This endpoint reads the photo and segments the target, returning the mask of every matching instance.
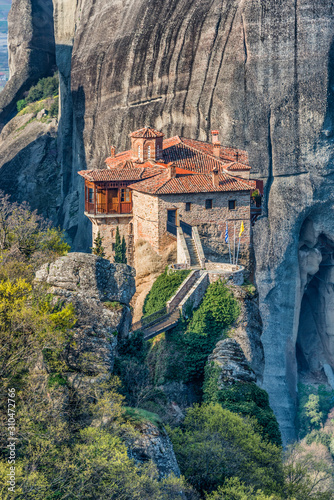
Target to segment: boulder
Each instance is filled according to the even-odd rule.
[[[81,253],[74,252],[60,258],[53,263],[44,265],[36,274],[36,280],[45,282],[52,286],[52,293],[68,298],[77,295],[86,300],[94,299],[100,301],[116,301],[126,305],[130,304],[131,299],[135,292],[135,270],[130,266],[123,264],[115,264],[107,260],[91,254]]]
[[[180,472],[175,455],[172,444],[165,430],[161,429],[149,422],[140,424],[140,435],[131,445],[128,452],[131,458],[135,459],[138,462],[146,462],[151,459],[157,467],[161,479],[173,474],[178,477],[180,476]]]
[[[221,372],[218,381],[218,386],[220,389],[228,385],[232,385],[236,382],[256,382],[256,375],[250,367],[242,350],[238,343],[233,339],[225,339],[218,342],[212,354],[209,356],[208,361],[213,362],[221,368]]]
[[[110,374],[113,369],[118,336],[124,337],[128,335],[131,324],[131,315],[129,307],[129,303],[135,291],[134,276],[135,272],[130,266],[119,264],[113,264],[106,260],[90,254],[71,253],[50,264],[44,265],[36,274],[36,282],[46,283],[51,286],[50,290],[53,294],[56,300],[60,300],[65,304],[72,303],[75,309],[77,320],[74,329],[74,335],[73,340],[66,350],[66,361],[68,366],[77,373],[72,376],[74,384],[79,375],[90,377]]]

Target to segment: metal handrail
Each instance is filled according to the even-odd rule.
[[[169,314],[167,314],[167,308],[165,305],[165,307],[155,312],[148,316],[144,317],[139,321],[133,324],[131,331],[135,331],[139,330],[144,327],[145,328],[154,324],[161,321],[165,316],[169,316]]]

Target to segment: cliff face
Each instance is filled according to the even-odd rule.
[[[317,248],[326,262],[328,252],[322,248],[325,234],[327,247],[334,238],[332,203],[333,162],[331,150],[333,139],[333,41],[334,5],[320,0],[228,0],[223,3],[218,0],[85,0],[54,0],[54,14],[57,62],[60,70],[62,107],[58,142],[63,204],[59,219],[71,236],[77,249],[87,248],[89,244],[88,224],[83,215],[83,189],[75,171],[88,167],[101,166],[112,142],[119,150],[128,144],[128,132],[147,124],[163,129],[166,135],[177,134],[208,140],[211,128],[221,129],[221,143],[248,149],[253,167],[253,177],[265,179],[265,216],[255,225],[254,238],[257,269],[256,277],[260,298],[260,309],[264,327],[262,338],[265,358],[264,388],[268,391],[286,441],[294,437],[293,421],[298,367],[303,363],[296,358],[296,341],[305,350],[307,342],[302,341],[303,331],[299,331],[299,315],[304,313],[303,296],[298,250]],[[301,230],[306,219],[310,221],[315,235],[311,243],[302,236]],[[332,332],[327,320],[323,317],[321,338],[331,341]],[[322,362],[328,362],[329,350],[325,349],[324,360],[319,359],[318,373]],[[314,314],[323,314],[324,306],[320,304]]]
[[[15,113],[17,100],[21,99],[24,93],[41,78],[50,75],[55,68],[55,47],[53,21],[53,7],[52,0],[13,0],[11,9],[8,18],[8,38],[10,78],[0,96],[0,127],[2,128]]]

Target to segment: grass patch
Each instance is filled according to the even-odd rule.
[[[107,302],[103,302],[103,305],[108,309],[114,312],[119,311],[120,311],[123,309],[123,305],[120,303],[115,301],[111,302],[109,301],[105,301]]]
[[[149,422],[156,426],[160,428],[163,426],[162,421],[158,415],[154,413],[142,409],[129,407],[125,407],[125,418],[129,421],[134,425]]]

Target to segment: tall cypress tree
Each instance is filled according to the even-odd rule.
[[[105,255],[103,244],[103,236],[102,238],[99,231],[94,241],[94,247],[92,248],[92,252],[93,254],[103,258]]]
[[[115,245],[115,249],[114,262],[117,263],[122,263],[122,245],[119,230],[118,225],[116,231]]]
[[[121,248],[122,254],[122,263],[127,264],[126,249],[126,244],[124,236],[122,238]]]

